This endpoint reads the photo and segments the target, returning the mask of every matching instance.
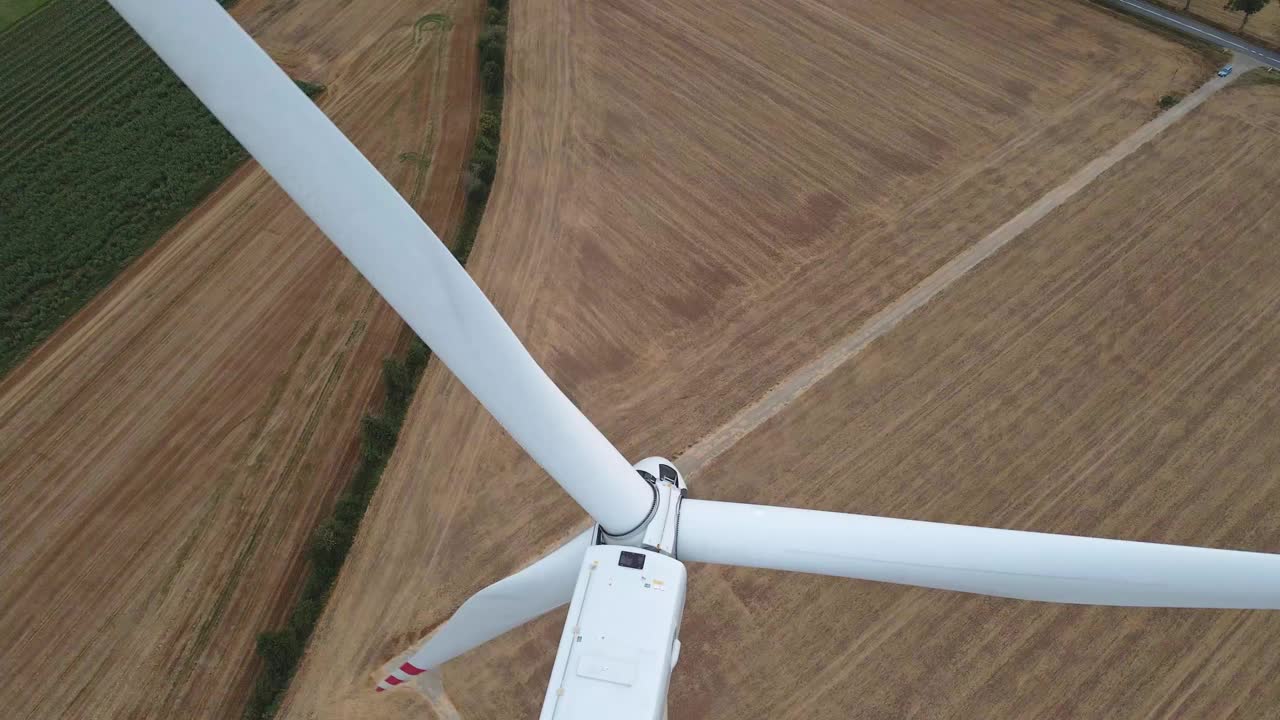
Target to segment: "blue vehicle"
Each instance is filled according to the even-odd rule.
[[[1233,65],[1226,65],[1220,69],[1217,73],[1217,77],[1225,77],[1231,74],[1233,70]]]

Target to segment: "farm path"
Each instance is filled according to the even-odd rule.
[[[992,256],[1109,170],[1188,114],[1257,63],[1237,53],[1233,60],[1241,71],[1225,77],[1215,77],[1184,98],[1179,104],[1157,116],[1038,199],[981,240],[963,251],[822,354],[781,381],[765,394],[688,449],[678,460],[682,472],[694,475],[741,439],[787,407],[820,381],[895,327],[906,317],[926,304],[979,264]]]

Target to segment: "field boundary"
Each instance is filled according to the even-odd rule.
[[[1219,45],[1206,39],[1177,30],[1145,17],[1129,12],[1107,0],[1078,0],[1086,4],[1102,10],[1122,21],[1156,34],[1201,53],[1208,61],[1218,67],[1232,55]]]
[[[0,55],[14,61],[0,69],[0,213],[0,243],[5,259],[0,265],[0,379],[8,377],[60,336],[59,332],[110,288],[237,172],[249,154],[108,4],[86,0],[53,0],[0,34]],[[325,86],[295,79],[305,94],[314,99]]]
[[[854,332],[780,382],[717,429],[706,435],[677,458],[684,473],[696,474],[747,435],[761,426],[806,393],[818,383],[894,328],[904,319],[928,303],[981,263],[991,257],[1095,180],[1236,79],[1238,74],[1223,78],[1215,76],[1172,108],[1149,121],[1109,150],[1084,166],[1060,185],[1049,191],[985,237],[956,256],[904,294],[875,314]]]
[[[1280,53],[1280,43],[1262,37],[1249,31],[1248,26],[1242,31],[1237,27],[1231,27],[1224,23],[1209,17],[1183,11],[1177,4],[1170,4],[1162,0],[1150,0],[1150,2],[1178,15],[1204,24],[1262,47]]]
[[[360,524],[398,441],[410,403],[432,355],[429,347],[405,328],[412,340],[403,361],[396,357],[384,359],[383,377],[384,403],[381,415],[366,415],[361,424],[361,461],[348,487],[343,492],[330,515],[318,522],[308,549],[310,568],[303,589],[288,612],[284,628],[260,633],[256,647],[263,664],[245,709],[244,718],[267,720],[274,717],[300,663],[359,530]],[[466,206],[454,240],[453,256],[464,267],[470,255],[493,181],[500,139],[502,86],[500,82],[495,89],[486,83],[478,124],[479,128],[467,172]],[[488,0],[489,13],[478,45],[483,67],[492,64],[495,52],[501,77],[505,48],[506,1]],[[425,15],[415,26],[415,34],[423,30],[424,21],[447,32],[452,26],[445,17]]]

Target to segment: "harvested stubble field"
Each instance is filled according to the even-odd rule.
[[[512,4],[503,149],[494,192],[469,269],[553,376],[628,456],[676,455],[883,306],[1149,119],[1160,94],[1186,91],[1208,74],[1212,59],[1084,3],[948,2],[946,10],[900,3],[600,3],[550,0]],[[416,717],[429,711],[413,692],[371,693],[380,666],[451,612],[468,594],[528,562],[582,523],[583,515],[520,452],[439,364],[429,367],[392,460],[281,714],[289,718]],[[747,609],[723,578],[699,572],[687,633],[701,648],[677,673],[673,717],[763,716],[779,690],[741,683],[789,663],[832,663],[839,655],[766,651],[729,663],[716,647],[737,628],[708,626],[692,616],[722,603],[726,622],[748,619]],[[446,686],[466,718],[529,716],[540,703],[563,614],[557,613],[445,667]],[[780,497],[802,504],[812,483],[802,475],[780,471],[769,478]],[[692,477],[694,495],[732,496],[734,477]],[[845,717],[842,706],[822,703],[813,710]],[[868,591],[848,584],[850,604]]]
[[[1280,434],[1280,326],[1274,321],[1280,308],[1280,210],[1274,192],[1280,180],[1280,86],[1230,87],[1085,190],[1041,223],[704,470],[699,484],[718,498],[1072,534],[1280,552]],[[1066,607],[739,569],[700,567],[693,574],[672,717],[1273,717],[1280,698],[1274,679],[1280,667],[1276,613]]]
[[[7,676],[0,689],[4,717],[240,717],[256,670],[255,635],[279,623],[304,567],[302,550],[314,525],[352,473],[361,416],[375,402],[384,358],[401,340],[401,322],[260,168],[250,162],[0,383],[0,519],[6,551],[0,555],[0,651]],[[442,234],[453,227],[463,206],[462,181],[478,105],[475,43],[479,2],[384,0],[341,5],[244,0],[233,13],[291,73],[327,83],[321,105]],[[449,22],[420,22],[442,12]]]

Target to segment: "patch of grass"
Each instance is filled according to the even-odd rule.
[[[422,37],[426,32],[437,31],[446,31],[452,28],[452,20],[447,14],[441,13],[434,13],[421,16],[415,23],[414,27],[415,33],[415,44],[420,43]]]
[[[427,176],[431,166],[435,125],[434,121],[428,123],[428,128],[422,144],[422,152],[405,152],[398,155],[398,160],[403,163],[414,165],[414,182],[407,199],[411,205],[416,204],[420,195],[426,184]]]
[[[1260,67],[1249,71],[1241,75],[1234,84],[1236,87],[1256,85],[1275,85],[1280,86],[1280,71],[1276,71],[1265,67]]]
[[[300,80],[294,80],[295,84],[301,89],[306,96],[313,99],[324,92],[327,88],[324,84]]]
[[[407,409],[431,354],[429,348],[415,337],[403,361],[394,358],[384,361],[383,376],[386,398],[382,414],[364,417],[361,427],[362,447],[360,463],[350,484],[335,504],[332,514],[318,524],[311,541],[309,575],[284,627],[258,635],[257,650],[264,663],[244,714],[250,720],[264,720],[274,717],[355,538],[360,523],[398,439]],[[472,249],[496,172],[502,113],[502,81],[492,84],[482,72],[485,93],[472,160],[467,169],[468,185],[465,211],[456,236],[453,253],[464,266]],[[505,62],[506,0],[489,0],[487,23],[478,45],[483,67],[492,63],[501,79]],[[418,21],[417,30],[430,24],[439,27],[440,19],[428,15]],[[413,152],[401,155],[403,161],[421,162],[421,156]]]
[[[21,19],[25,17],[49,2],[49,0],[0,0],[0,31],[7,29]]]
[[[1170,93],[1162,96],[1157,103],[1161,110],[1167,110],[1175,106],[1183,100],[1184,96],[1179,93]]]

